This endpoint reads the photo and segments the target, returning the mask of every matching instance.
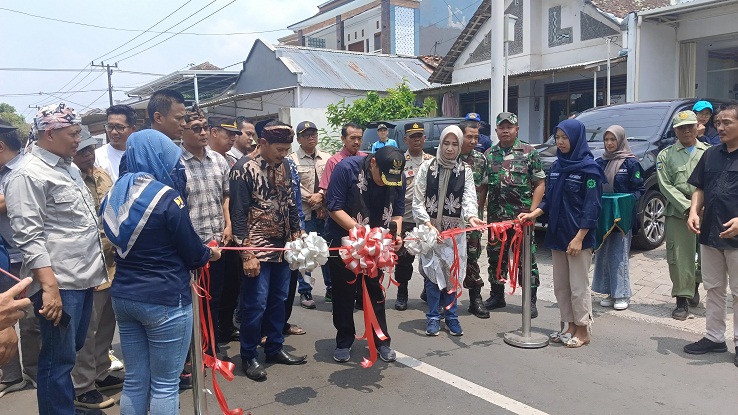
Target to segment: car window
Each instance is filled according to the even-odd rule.
[[[441,134],[443,130],[447,127],[451,125],[457,125],[458,127],[458,122],[448,121],[438,122],[433,124],[433,131],[429,139],[436,141],[441,141]]]
[[[604,108],[585,112],[575,118],[584,124],[589,142],[602,142],[605,131],[612,125],[620,125],[625,128],[627,140],[647,140],[654,136],[662,134],[660,129],[665,119],[671,116],[669,105],[656,105],[649,107],[640,107],[636,108],[627,105]],[[553,136],[546,144],[554,144]]]

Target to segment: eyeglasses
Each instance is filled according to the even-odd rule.
[[[318,136],[318,134],[316,133],[303,133],[305,134],[301,134],[297,137],[304,139],[309,138],[317,138]]]
[[[185,129],[193,131],[193,133],[198,134],[200,134],[203,130],[207,130],[208,129],[208,125],[197,125],[190,127],[186,127]]]
[[[107,132],[111,132],[114,130],[120,133],[123,133],[128,126],[116,124],[105,124],[104,127]]]

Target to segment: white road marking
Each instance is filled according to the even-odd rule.
[[[476,384],[453,374],[440,369],[397,351],[397,362],[432,377],[458,389],[518,415],[548,415],[547,413],[505,396],[499,393]]]

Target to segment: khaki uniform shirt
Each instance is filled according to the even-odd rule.
[[[695,187],[686,183],[695,167],[709,145],[698,141],[691,153],[678,141],[662,151],[657,155],[657,176],[661,192],[665,197],[667,201],[664,215],[686,219]]]
[[[114,184],[109,174],[104,169],[93,166],[91,175],[88,175],[83,172],[81,174],[85,184],[92,195],[96,212],[100,212],[100,204]],[[105,260],[106,269],[110,281],[102,284],[95,289],[100,290],[105,289],[110,287],[115,273],[115,251],[114,247],[105,234],[103,230],[102,222],[100,221],[99,226]]]
[[[305,216],[305,220],[312,220],[317,214],[315,211],[322,208],[322,204],[311,207],[308,202],[308,198],[319,190],[318,183],[324,172],[327,161],[331,157],[328,153],[320,151],[316,149],[313,155],[307,155],[300,146],[297,150],[289,155],[290,159],[295,163],[300,180],[301,187],[302,209]]]

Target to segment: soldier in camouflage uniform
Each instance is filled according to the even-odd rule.
[[[487,165],[485,185],[481,197],[488,196],[487,221],[490,223],[516,219],[519,214],[534,210],[542,200],[545,189],[545,176],[539,154],[533,147],[519,140],[517,136],[519,130],[517,117],[514,113],[504,112],[498,115],[496,121],[496,132],[500,142],[489,149],[485,154]],[[497,280],[497,271],[500,255],[502,255],[501,279],[507,280],[508,255],[508,246],[501,252],[501,243],[496,240],[488,243],[487,250],[489,265],[488,269],[491,292],[490,298],[484,302],[484,306],[490,310],[507,306],[504,296],[505,282]],[[531,249],[531,285],[532,293],[531,314],[532,318],[537,317],[538,313],[536,305],[539,274],[535,258],[536,246],[533,238]],[[513,235],[513,231],[508,232],[508,242]]]
[[[472,231],[467,233],[467,262],[466,275],[462,285],[469,290],[470,301],[469,312],[479,318],[489,318],[489,313],[484,307],[481,292],[484,282],[480,275],[478,260],[481,254],[481,231]],[[460,159],[470,166],[473,172],[474,181],[477,188],[477,195],[479,203],[479,217],[482,218],[482,209],[484,198],[479,194],[485,182],[487,162],[484,155],[475,149],[479,139],[479,123],[471,120],[460,122],[459,126],[464,134],[461,149]]]

